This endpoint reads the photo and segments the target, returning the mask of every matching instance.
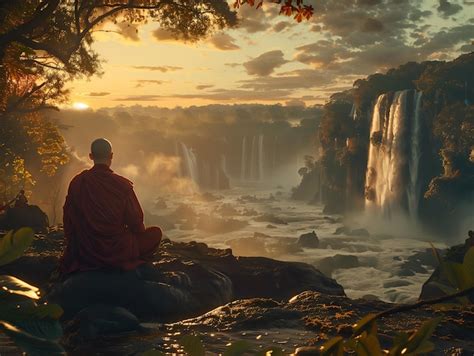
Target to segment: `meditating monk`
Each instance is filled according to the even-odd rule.
[[[143,212],[133,189],[133,184],[127,179],[113,172],[110,168],[113,156],[111,143],[102,137],[92,142],[90,157],[94,162],[94,166],[90,169],[82,172],[73,178],[70,184],[64,207],[64,215],[63,219],[66,247],[60,262],[60,272],[64,276],[74,272],[97,270],[103,269],[110,270],[131,270],[150,260],[157,249],[162,237],[162,230],[158,227],[145,228]]]

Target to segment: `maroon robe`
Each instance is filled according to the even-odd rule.
[[[134,191],[132,182],[121,176],[114,173],[106,164],[96,164],[91,169],[86,170],[74,177],[70,184],[64,207],[64,215],[63,219],[66,247],[60,262],[61,275],[65,275],[74,272],[105,268],[112,269],[130,270],[149,260],[159,245],[162,234],[161,229],[157,227],[145,228],[143,221],[143,212]]]

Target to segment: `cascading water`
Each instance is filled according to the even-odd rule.
[[[262,180],[264,177],[264,150],[263,141],[264,137],[263,135],[259,135],[258,144],[258,179]]]
[[[421,155],[421,123],[420,118],[422,92],[416,92],[415,95],[413,120],[411,127],[409,169],[409,175],[410,179],[407,189],[408,207],[410,216],[417,219],[420,194],[421,189],[419,179],[419,167]]]
[[[196,157],[193,151],[189,149],[188,148],[185,144],[181,142],[180,144],[181,150],[181,156],[183,160],[186,175],[191,178],[191,179],[194,183],[198,184],[198,178],[199,180],[197,161]]]
[[[241,163],[241,178],[243,181],[246,177],[247,159],[247,154],[246,143],[247,139],[245,135],[242,140],[242,144]]]
[[[389,94],[383,94],[378,97],[373,111],[370,135],[370,143],[366,179],[366,208],[375,208],[388,217],[397,212],[407,210],[411,218],[416,218],[420,193],[419,174],[419,164],[421,153],[420,139],[421,135],[420,115],[421,93],[409,90],[405,90]]]
[[[240,173],[242,180],[248,179],[255,180],[263,180],[265,173],[265,156],[264,135],[263,134],[256,136],[252,136],[247,139],[247,136],[244,136],[242,140],[241,161],[241,169]]]

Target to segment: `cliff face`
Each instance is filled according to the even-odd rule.
[[[401,212],[416,221],[426,222],[436,220],[434,230],[453,233],[467,215],[465,211],[474,204],[474,164],[471,153],[474,146],[474,52],[462,56],[451,62],[436,62],[408,63],[384,74],[375,74],[355,82],[353,89],[333,95],[324,108],[319,134],[322,150],[320,162],[323,172],[322,187],[316,190],[329,192],[322,200],[326,205],[347,211],[370,208],[384,216]]]

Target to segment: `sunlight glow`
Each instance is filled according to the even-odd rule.
[[[79,110],[85,110],[89,108],[89,105],[85,103],[81,102],[74,102],[72,106],[74,108],[72,109]]]

